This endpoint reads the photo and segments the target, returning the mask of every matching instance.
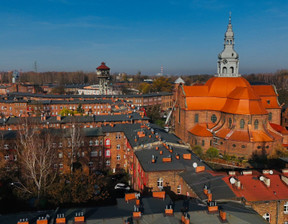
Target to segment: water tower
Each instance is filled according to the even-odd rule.
[[[110,79],[110,68],[106,66],[106,65],[103,61],[100,66],[96,68],[96,73],[99,80],[99,86],[100,94],[103,95],[107,95],[108,89],[108,82]]]

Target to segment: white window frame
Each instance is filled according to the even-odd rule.
[[[283,207],[284,211],[284,214],[288,214],[288,203],[287,201],[284,205],[284,209]]]
[[[271,221],[271,215],[269,213],[265,213],[263,216],[264,219],[269,222]]]

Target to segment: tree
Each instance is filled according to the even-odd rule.
[[[76,111],[77,111],[77,113],[83,114],[85,112],[83,108],[82,109],[82,104],[79,104]]]
[[[288,150],[286,149],[281,145],[276,145],[278,146],[275,146],[268,157],[268,159],[278,159],[282,157],[288,157]]]
[[[104,176],[98,176],[94,174],[87,175],[80,170],[76,170],[76,171],[66,176],[59,177],[59,179],[49,190],[50,201],[54,204],[58,205],[68,203],[74,203],[74,204],[87,202],[91,200],[101,200],[106,199],[109,195],[106,189],[106,184]]]
[[[33,196],[37,197],[37,199],[45,195],[47,190],[55,180],[56,174],[53,168],[54,164],[57,154],[56,147],[53,146],[52,137],[50,133],[46,130],[42,130],[42,131],[31,125],[26,120],[23,124],[23,129],[19,131],[19,141],[16,145],[16,149],[18,157],[19,170],[20,172],[18,177],[16,181],[18,183],[16,189],[23,193]]]
[[[141,83],[138,88],[139,90],[142,94],[146,94],[150,92],[151,90],[151,85],[147,83]]]
[[[70,173],[72,174],[76,167],[75,166],[75,165],[80,162],[78,161],[79,157],[77,155],[80,153],[79,150],[81,147],[81,143],[83,138],[80,127],[81,126],[77,125],[73,120],[72,123],[72,127],[73,128],[69,129],[68,136],[68,141],[70,141],[71,151],[71,158],[70,165],[71,171]]]
[[[60,111],[60,115],[63,116],[73,116],[74,115],[74,111],[72,110],[66,109],[68,108],[64,108]]]
[[[204,156],[203,155],[203,150],[201,146],[197,145],[193,147],[192,150],[194,153],[200,157]]]
[[[219,153],[217,148],[211,147],[206,151],[206,156],[211,159],[214,158],[218,157]]]
[[[51,91],[51,93],[56,94],[61,94],[59,95],[64,94],[65,94],[65,88],[61,85],[59,86],[54,87]]]
[[[162,76],[158,78],[153,81],[151,89],[154,92],[171,92],[173,89],[173,87],[169,79]]]

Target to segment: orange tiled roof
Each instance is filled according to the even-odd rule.
[[[261,97],[264,96],[277,96],[276,92],[275,91],[273,86],[271,85],[253,85],[251,86],[252,88],[255,92],[255,93]]]
[[[190,110],[208,110],[221,111],[222,107],[225,105],[226,99],[227,98],[211,97],[207,96],[205,97],[187,97],[186,99],[187,105],[187,109]]]
[[[229,181],[229,176],[223,178],[223,179],[237,197],[243,197],[248,201],[264,201],[275,200],[288,199],[288,186],[281,180],[280,175],[276,174],[270,175],[266,175],[270,180],[270,187],[266,187],[266,186],[263,182],[259,180],[260,174],[258,175],[250,175],[244,176],[246,175],[236,176],[236,177],[241,183],[243,187],[243,189],[236,189]]]
[[[287,135],[288,133],[288,131],[283,126],[273,123],[269,123],[272,128],[276,131],[282,134]]]
[[[280,134],[277,134],[269,130],[268,131],[268,132],[273,138],[277,140],[281,140],[282,138]]]
[[[252,137],[253,137],[253,142],[269,142],[273,141],[273,138],[268,135],[263,131],[259,130],[255,131],[257,130],[252,131],[250,132]]]
[[[190,130],[189,131],[190,133],[197,136],[207,137],[211,137],[213,136],[211,132],[207,130],[207,128],[206,124],[197,124]]]
[[[212,110],[235,114],[267,114],[267,112],[262,104],[264,99],[261,102],[261,99],[251,86],[247,80],[241,77],[214,77],[209,79],[204,86],[182,86],[184,94],[186,97],[187,110]],[[277,98],[272,98],[270,101],[270,107],[267,106],[267,108],[278,108],[277,105]],[[272,88],[268,88],[266,92],[268,92]]]
[[[228,113],[235,114],[267,114],[267,112],[263,106],[260,100],[239,99],[232,99],[228,98],[226,102],[221,111]]]
[[[194,96],[192,97],[199,96],[208,96],[208,87],[203,85],[201,86],[182,86],[185,93],[186,97],[189,97]]]
[[[261,100],[264,107],[267,108],[271,109],[274,108],[279,109],[281,108],[278,103],[277,96],[269,96],[267,97],[261,97]]]
[[[223,129],[219,129],[221,130],[217,132],[216,135],[217,137],[222,138],[224,138],[222,139],[226,138],[227,134],[230,133],[231,129],[227,128],[221,128]]]
[[[244,130],[246,131],[234,131],[230,137],[229,136],[229,140],[236,141],[244,141],[249,142],[250,140],[249,136],[248,131]]]
[[[242,77],[213,77],[207,81],[205,85],[208,86],[209,90],[209,95],[212,96],[222,97],[226,97],[237,87],[249,87],[250,85],[248,81]]]

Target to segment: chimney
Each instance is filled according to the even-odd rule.
[[[235,180],[235,186],[237,189],[241,189],[241,181],[236,179]]]
[[[155,163],[155,157],[156,156],[152,155],[152,163]]]
[[[230,176],[235,176],[236,174],[236,172],[234,171],[229,171],[228,174]]]
[[[264,176],[260,176],[259,180],[260,178],[260,182],[261,181],[268,187],[270,187],[270,178],[268,178]]]
[[[262,173],[264,174],[268,174],[272,175],[273,174],[273,170],[263,170]]]
[[[245,170],[247,171],[242,171],[242,175],[245,175],[243,176],[248,175],[252,175],[252,170]]]
[[[281,179],[287,186],[288,184],[288,177],[281,175]]]
[[[204,171],[205,171],[205,166],[198,166],[195,168],[195,172],[198,173]]]

